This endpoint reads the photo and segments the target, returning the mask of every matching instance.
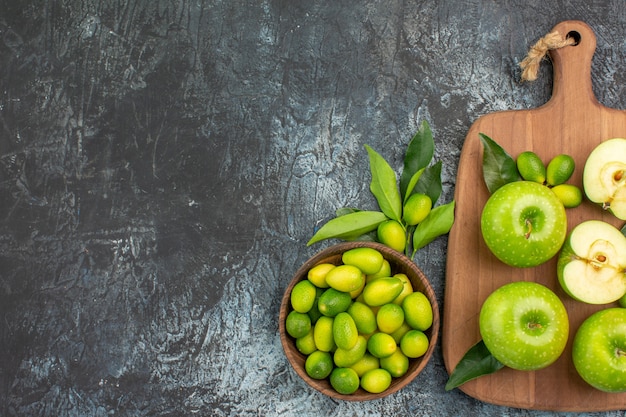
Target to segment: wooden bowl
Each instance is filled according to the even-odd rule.
[[[279,318],[279,331],[282,345],[288,360],[296,372],[308,385],[324,394],[337,399],[352,401],[367,401],[384,397],[400,390],[412,381],[425,367],[433,354],[438,338],[440,322],[439,309],[435,294],[426,277],[413,261],[404,255],[379,243],[369,242],[350,242],[338,244],[323,250],[305,262],[297,271],[284,293],[281,304]],[[415,291],[419,291],[425,294],[431,303],[433,310],[433,324],[425,333],[429,340],[429,346],[427,352],[420,358],[410,359],[409,366],[407,373],[401,377],[392,379],[390,387],[381,393],[377,394],[370,393],[360,388],[355,393],[347,395],[339,393],[332,388],[328,379],[316,380],[308,376],[304,367],[306,356],[299,352],[295,344],[295,340],[286,332],[285,323],[286,318],[291,310],[290,295],[293,288],[299,281],[306,279],[308,271],[314,266],[321,263],[341,264],[341,256],[345,251],[359,247],[371,247],[381,252],[391,265],[392,275],[396,273],[405,273],[410,280]]]

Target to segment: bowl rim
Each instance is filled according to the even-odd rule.
[[[349,401],[367,401],[382,398],[392,394],[403,388],[415,379],[430,361],[438,342],[440,325],[440,314],[436,295],[427,277],[414,261],[404,254],[378,242],[360,241],[356,242],[344,242],[335,244],[319,251],[302,264],[293,275],[283,294],[280,307],[279,320],[279,333],[283,350],[292,368],[309,386],[322,393],[333,398]],[[429,346],[425,354],[419,358],[412,359],[406,374],[399,378],[393,378],[390,387],[381,393],[369,393],[360,387],[354,394],[341,394],[333,389],[327,378],[323,380],[315,380],[307,375],[303,365],[306,356],[298,351],[293,338],[286,333],[285,322],[287,315],[291,310],[290,299],[291,291],[297,282],[305,279],[309,269],[318,264],[327,261],[331,261],[336,264],[341,261],[341,254],[347,250],[361,247],[369,247],[379,250],[387,260],[391,262],[396,267],[394,273],[402,272],[407,274],[415,288],[415,280],[419,281],[419,291],[423,292],[430,301],[433,312],[433,323],[429,329],[425,331],[429,340]]]

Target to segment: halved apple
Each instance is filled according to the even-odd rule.
[[[626,294],[626,237],[616,228],[608,223],[597,220],[588,220],[577,225],[569,235],[559,255],[557,271],[559,281],[563,289],[574,299],[591,304],[605,304],[613,302]]]
[[[626,139],[622,138],[613,138],[600,143],[589,155],[585,164],[583,175],[583,187],[588,198],[593,202],[601,204],[605,210],[609,210],[617,217],[622,220],[626,220]]]

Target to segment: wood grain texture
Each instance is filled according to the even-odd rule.
[[[448,249],[442,342],[444,360],[450,373],[466,351],[480,339],[478,320],[481,305],[488,295],[503,284],[514,281],[535,281],[551,288],[561,297],[568,311],[571,325],[569,342],[564,353],[556,363],[545,369],[534,372],[523,372],[506,369],[470,382],[460,387],[468,395],[490,403],[522,408],[564,411],[592,411],[622,409],[626,404],[626,394],[606,394],[592,388],[577,375],[571,359],[571,342],[580,323],[593,312],[606,306],[593,306],[574,301],[563,292],[558,283],[556,272],[556,258],[536,268],[518,269],[504,265],[491,254],[484,243],[480,230],[480,214],[489,194],[482,178],[482,148],[478,133],[484,133],[496,141],[513,157],[526,150],[535,151],[546,164],[551,158],[561,153],[569,154],[575,159],[576,169],[570,182],[582,188],[582,173],[586,157],[596,145],[609,138],[626,136],[626,112],[608,108],[600,104],[594,95],[591,82],[591,64],[596,46],[596,38],[591,28],[582,21],[563,21],[553,28],[564,35],[574,32],[580,34],[580,42],[576,45],[552,51],[554,81],[552,97],[546,104],[536,109],[505,111],[488,114],[478,119],[470,128],[460,158],[455,194],[457,204],[455,224],[450,234]],[[580,207],[568,210],[568,229],[586,219],[601,219],[620,227],[623,223],[586,200]]]

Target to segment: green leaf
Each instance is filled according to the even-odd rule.
[[[384,213],[376,211],[357,211],[334,218],[325,223],[313,236],[306,245],[309,246],[323,240],[333,238],[352,240],[359,236],[375,230],[379,224],[388,219]]]
[[[454,213],[455,203],[453,200],[452,202],[433,208],[427,217],[422,222],[417,225],[413,235],[413,251],[415,252],[430,243],[436,238],[449,232],[454,222]]]
[[[400,194],[405,197],[410,193],[409,185],[414,175],[421,169],[427,167],[430,163],[434,154],[434,142],[431,130],[427,121],[423,121],[420,127],[408,145],[404,160],[404,165],[400,180]]]
[[[410,180],[407,187],[403,201],[405,204],[408,199],[412,193],[414,189],[425,169],[423,168],[416,172]]]
[[[463,357],[450,375],[444,390],[449,391],[471,380],[481,376],[493,373],[504,367],[504,365],[492,356],[482,340],[470,348]]]
[[[399,192],[395,173],[389,164],[375,151],[369,145],[364,145],[369,155],[370,167],[372,178],[370,185],[370,190],[376,199],[381,210],[386,216],[393,220],[400,221],[402,213],[402,203]]]
[[[491,194],[502,186],[510,182],[517,181],[519,177],[515,160],[499,145],[491,138],[484,134],[480,133],[479,136],[483,146],[483,177],[488,189]]]
[[[442,191],[442,182],[441,178],[442,162],[438,161],[437,163],[426,168],[415,187],[413,191],[416,193],[422,193],[428,195],[431,199],[433,205],[436,203],[440,196]]]

